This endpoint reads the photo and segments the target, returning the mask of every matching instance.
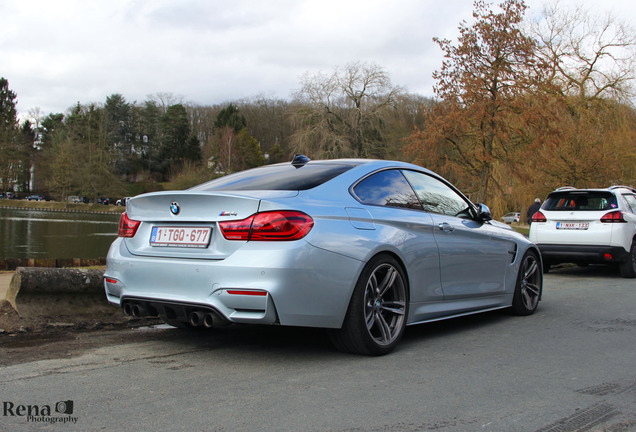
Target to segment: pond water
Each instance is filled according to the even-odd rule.
[[[106,256],[109,246],[117,236],[119,214],[94,214],[57,212],[28,209],[10,209],[0,208],[0,259],[7,258],[97,258]]]

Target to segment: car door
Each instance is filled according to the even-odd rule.
[[[394,246],[406,266],[410,284],[410,300],[412,304],[434,303],[443,301],[444,296],[440,280],[438,250],[433,231],[434,227],[430,215],[422,210],[421,202],[399,169],[390,169],[373,173],[360,181],[351,190],[356,199],[365,205],[366,210],[372,215],[378,244]],[[417,315],[418,306],[413,306],[409,312],[413,315]]]
[[[430,214],[433,220],[434,234],[439,249],[441,282],[445,300],[451,300],[492,296],[494,304],[498,302],[497,298],[503,295],[505,287],[504,281],[507,268],[510,264],[515,245],[504,236],[498,235],[497,230],[489,224],[477,219],[472,205],[452,187],[436,177],[420,172],[405,170],[404,174],[421,201],[424,210]]]

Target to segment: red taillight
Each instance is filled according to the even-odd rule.
[[[129,219],[126,212],[123,212],[120,217],[119,228],[118,233],[119,237],[134,237],[138,228],[140,224],[140,221],[133,220]]]
[[[220,228],[223,235],[227,240],[241,240],[245,241],[249,240],[250,231],[254,217],[254,214],[246,219],[241,220],[237,221],[231,221],[223,222],[219,223]]]
[[[312,228],[314,223],[312,218],[306,214],[298,211],[274,211],[268,212],[258,213],[240,221],[229,221],[219,223],[223,235],[227,240],[260,241],[288,241],[300,239],[307,235]]]
[[[288,240],[297,240],[303,238],[312,228],[314,223],[312,218],[302,212],[290,211],[280,211],[278,212],[272,212],[260,213],[256,215],[252,224],[250,239],[255,241]]]
[[[623,216],[623,212],[618,210],[617,211],[613,211],[606,214],[602,217],[601,217],[600,221],[604,223],[626,223],[626,222]]]
[[[545,216],[541,211],[538,211],[532,216],[531,221],[532,223],[539,222],[547,222],[547,220]]]

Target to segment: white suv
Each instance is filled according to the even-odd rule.
[[[551,265],[564,262],[582,264],[600,263],[605,264],[618,264],[623,277],[636,278],[636,190],[630,187],[620,186],[613,186],[606,189],[578,189],[570,187],[560,188],[549,194],[539,211],[534,214],[531,220],[530,240],[537,244],[542,254],[544,271],[548,271]]]

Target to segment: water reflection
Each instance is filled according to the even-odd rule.
[[[26,209],[22,210],[6,209],[0,208],[0,258],[96,258],[106,256],[108,248],[117,235],[119,214],[90,214],[50,212]]]

